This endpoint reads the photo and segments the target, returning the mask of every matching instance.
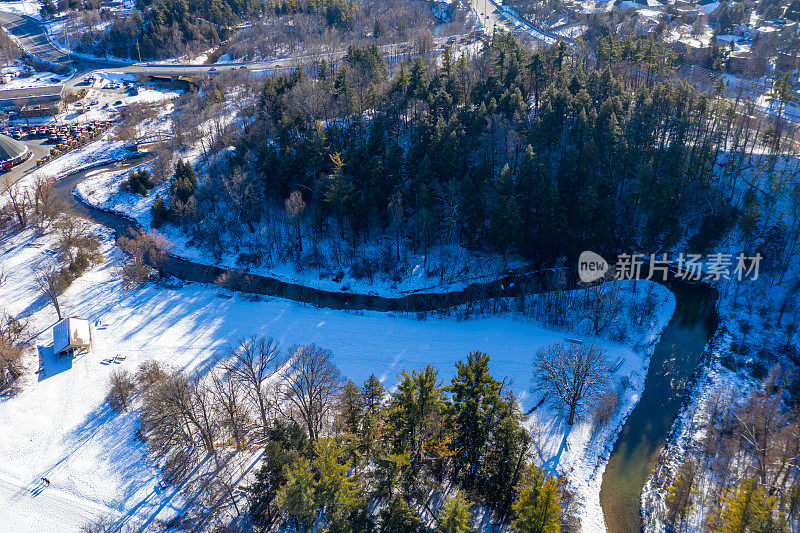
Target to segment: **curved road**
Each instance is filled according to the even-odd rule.
[[[58,47],[50,40],[43,25],[37,20],[29,16],[0,11],[0,23],[5,31],[12,36],[25,52],[38,59],[53,63],[73,66],[75,70],[73,77],[66,82],[69,87],[82,82],[82,75],[97,69],[113,68],[117,71],[154,76],[193,76],[242,68],[254,71],[260,71],[291,68],[314,62],[323,58],[334,62],[345,56],[346,50],[337,50],[326,53],[312,54],[281,59],[223,65],[182,64],[155,62],[134,64],[68,54],[66,50]],[[381,51],[387,56],[411,53],[410,48],[406,43],[381,45]],[[446,38],[435,38],[435,42],[441,46]]]
[[[55,63],[65,64],[69,60],[69,56],[54,45],[49,39],[42,25],[36,20],[31,17],[7,12],[0,12],[0,22],[4,30],[14,38],[27,53],[39,59]]]

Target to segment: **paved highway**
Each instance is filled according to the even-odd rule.
[[[0,21],[4,30],[15,38],[24,50],[37,58],[54,63],[65,64],[68,60],[68,55],[53,45],[48,38],[43,26],[33,18],[12,13],[0,12]]]
[[[50,41],[42,24],[31,17],[0,11],[0,22],[6,32],[12,35],[26,52],[40,59],[54,63],[72,66],[75,70],[73,77],[66,83],[70,87],[82,82],[84,76],[94,70],[105,70],[112,68],[117,71],[143,75],[176,77],[218,73],[222,71],[243,68],[253,71],[264,71],[286,69],[313,63],[322,59],[334,62],[340,60],[347,51],[343,50],[273,60],[231,64],[202,65],[155,62],[128,64],[95,58],[90,59],[81,56],[69,55]],[[412,55],[410,43],[381,46],[381,50],[387,58],[400,55]],[[435,39],[435,44],[441,47],[448,37]],[[488,3],[491,9],[495,10],[494,4]]]

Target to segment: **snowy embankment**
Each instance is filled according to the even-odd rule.
[[[789,237],[782,252],[785,256],[783,264],[767,255],[755,269],[755,274],[738,280],[735,275],[709,282],[718,290],[717,309],[719,320],[717,332],[706,347],[690,388],[691,392],[677,416],[653,474],[648,479],[643,490],[641,502],[645,531],[666,531],[666,502],[669,489],[685,459],[703,457],[707,460],[708,438],[714,432],[716,404],[737,405],[745,402],[764,387],[762,380],[773,368],[781,367],[796,372],[796,363],[788,347],[795,347],[797,301],[800,255],[796,241]],[[749,154],[750,162],[741,179],[730,184],[736,188],[730,197],[747,198],[745,191],[764,188],[775,180],[795,184],[797,179],[798,157],[793,153],[771,160],[765,150]],[[714,474],[715,466],[706,464],[698,473],[697,492],[690,497],[690,506],[685,521],[686,531],[702,531],[708,528],[707,520],[722,493]],[[766,229],[780,224],[797,228],[796,198],[788,188],[765,201],[770,207],[759,220]],[[753,255],[748,246],[759,250],[758,241],[751,242],[738,227],[718,243],[713,251],[733,257],[742,252]],[[737,459],[731,468],[734,473],[746,463],[748,459]],[[766,163],[776,166],[774,172],[763,172]],[[764,85],[756,82],[754,90],[763,91]]]
[[[592,416],[587,416],[570,428],[565,421],[546,404],[535,411],[528,422],[532,434],[535,453],[540,457],[546,469],[563,474],[578,503],[578,513],[583,531],[590,532],[605,531],[606,527],[600,502],[600,490],[603,475],[616,439],[625,421],[639,400],[643,391],[652,353],[675,312],[675,296],[663,286],[655,283],[626,281],[621,283],[625,299],[642,298],[649,290],[653,293],[655,306],[648,323],[639,328],[631,328],[626,333],[627,339],[626,344],[629,355],[623,358],[621,367],[612,376],[613,382],[611,387],[619,396],[618,408],[605,424],[598,429]],[[522,405],[534,403],[539,398],[535,398]],[[611,359],[615,357],[609,353]]]
[[[515,314],[458,321],[450,318],[417,319],[390,313],[333,311],[281,299],[229,293],[213,286],[193,283],[171,284],[172,289],[153,283],[126,291],[115,274],[122,255],[104,229],[106,263],[89,271],[72,285],[61,298],[64,315],[86,317],[92,325],[92,352],[72,360],[54,360],[50,327],[57,321],[54,310],[40,297],[31,275],[38,264],[52,254],[50,237],[37,237],[32,229],[8,238],[0,250],[7,280],[0,288],[0,301],[10,314],[29,317],[35,349],[27,355],[21,394],[0,401],[0,521],[13,531],[46,530],[75,531],[91,516],[110,515],[118,520],[148,524],[151,530],[181,511],[178,488],[160,489],[158,468],[148,457],[145,445],[134,436],[139,420],[136,412],[116,414],[103,399],[111,371],[121,368],[133,371],[145,360],[156,359],[186,371],[205,372],[236,339],[255,334],[277,338],[285,349],[296,343],[316,343],[331,350],[344,375],[360,383],[373,372],[391,386],[400,369],[415,370],[434,364],[445,383],[454,375],[454,363],[476,349],[490,354],[492,374],[510,381],[525,409],[530,408],[531,356],[538,348],[570,338],[600,344],[611,359],[624,362],[614,376],[614,385],[621,393],[621,408],[606,430],[590,438],[590,422],[576,424],[568,437],[569,449],[564,448],[564,426],[548,421],[542,408],[530,422],[537,430],[537,452],[548,468],[564,473],[581,501],[585,531],[593,531],[594,518],[602,521],[597,494],[602,467],[619,425],[642,390],[651,348],[671,314],[674,301],[667,291],[657,287],[659,309],[645,336],[625,344],[549,329]],[[40,478],[47,477],[53,484],[43,487]],[[108,362],[118,354],[126,359]],[[41,365],[43,373],[33,373]]]
[[[6,1],[0,2],[0,11],[12,13],[23,16],[28,16],[38,21],[42,20],[40,9],[41,9],[41,4],[39,0],[17,0],[15,1]]]
[[[504,260],[496,255],[482,255],[457,247],[430,248],[427,259],[421,251],[415,255],[404,253],[412,267],[409,273],[398,280],[376,274],[372,280],[353,277],[347,273],[342,277],[320,276],[317,269],[308,267],[300,271],[293,263],[276,261],[271,264],[241,264],[240,260],[248,250],[248,246],[227,241],[219,260],[215,260],[208,251],[195,246],[182,228],[167,224],[156,229],[170,241],[172,255],[197,263],[216,266],[274,278],[279,280],[333,292],[343,292],[391,297],[402,297],[414,292],[444,292],[460,290],[473,283],[491,281],[504,277],[509,270],[524,267],[524,262],[512,259]],[[166,199],[169,195],[169,183],[159,184],[145,197],[122,189],[122,184],[129,173],[149,166],[145,165],[123,171],[99,172],[88,177],[76,187],[76,194],[85,202],[95,207],[122,215],[137,222],[144,228],[149,229],[152,223],[150,210],[157,194]],[[464,272],[443,278],[430,274],[440,262],[440,254],[447,254],[449,268],[455,262],[463,263]],[[259,228],[250,238],[255,239],[276,230],[270,227]],[[376,245],[369,249],[359,251],[377,258],[381,252]],[[251,255],[262,255],[255,251]]]
[[[135,154],[125,149],[125,143],[114,139],[113,130],[103,134],[99,139],[91,142],[79,148],[72,150],[29,172],[16,182],[15,186],[21,190],[32,191],[37,181],[41,179],[58,179],[78,171],[122,160]],[[0,195],[0,207],[4,206],[9,200],[8,195]]]

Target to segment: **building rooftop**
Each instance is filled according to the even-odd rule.
[[[0,162],[2,162],[17,158],[23,155],[28,151],[28,147],[24,144],[8,136],[0,134]]]
[[[21,98],[44,97],[60,97],[64,89],[63,83],[58,85],[17,89],[0,90],[0,101],[16,100]]]

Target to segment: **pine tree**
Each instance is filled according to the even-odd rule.
[[[339,404],[339,421],[344,431],[349,433],[356,434],[361,430],[362,420],[364,415],[363,408],[363,401],[361,397],[361,392],[358,386],[349,379],[340,393]]]
[[[472,526],[473,520],[473,515],[469,508],[469,503],[461,492],[459,491],[447,501],[437,521],[438,526],[437,530],[441,533],[475,533],[476,529]]]
[[[280,489],[286,482],[286,465],[292,463],[296,457],[296,453],[286,449],[285,443],[276,441],[269,441],[265,447],[262,466],[256,471],[256,481],[250,488],[250,494],[249,498],[250,508],[249,512],[253,522],[267,529],[271,527],[278,515],[278,511],[276,503],[276,497]]]
[[[418,459],[426,448],[435,443],[441,432],[441,420],[445,405],[442,389],[437,381],[438,371],[428,365],[425,370],[408,375],[404,370],[400,376],[397,390],[392,396],[386,421],[387,430],[391,436],[395,450],[409,452],[414,460]]]
[[[424,529],[420,520],[410,507],[406,499],[399,494],[392,497],[386,509],[381,512],[381,519],[380,530],[385,533],[422,533]]]
[[[709,530],[715,533],[775,532],[788,531],[785,519],[777,510],[778,500],[776,496],[770,496],[765,488],[759,485],[755,479],[747,478],[736,488],[730,490],[722,496],[720,505],[715,509],[709,519]]]
[[[379,412],[385,399],[386,393],[385,388],[377,377],[373,374],[371,374],[362,387],[361,396],[363,400],[365,410],[370,414],[377,415]]]
[[[278,506],[298,533],[309,532],[317,516],[318,508],[315,495],[316,481],[309,460],[301,456],[296,459],[292,464],[287,467],[285,473],[286,483],[278,492],[275,498]]]
[[[318,479],[316,487],[316,505],[323,513],[327,527],[327,533],[335,533],[347,531],[364,530],[355,523],[363,522],[365,513],[358,513],[366,508],[366,502],[362,496],[363,488],[354,478],[347,475],[351,465],[338,460],[339,448],[333,439],[320,439],[315,446],[315,452],[316,456],[312,464]]]
[[[328,177],[328,187],[324,194],[324,200],[336,206],[338,227],[340,231],[340,238],[344,240],[344,216],[345,210],[350,204],[352,200],[354,188],[352,183],[343,177],[343,171],[344,163],[340,153],[333,153],[330,157],[334,167],[333,171]]]
[[[457,371],[449,388],[452,394],[453,408],[453,433],[452,446],[454,450],[453,458],[457,469],[463,470],[462,475],[466,481],[466,487],[470,488],[472,484],[483,473],[479,472],[484,456],[485,447],[489,441],[490,433],[497,423],[496,416],[501,413],[497,406],[501,400],[500,395],[501,385],[488,372],[489,356],[480,352],[473,352],[468,355],[466,362],[460,361],[456,363]]]
[[[490,224],[491,243],[505,254],[518,240],[522,225],[522,219],[514,193],[514,183],[507,164],[502,170],[498,179],[497,196]]]
[[[40,13],[43,18],[47,19],[55,15],[58,11],[57,7],[53,1],[54,0],[43,0],[40,10]]]
[[[546,475],[542,469],[530,464],[526,469],[513,508],[516,518],[513,523],[514,530],[520,533],[557,533],[561,532],[560,521],[560,488],[559,483],[555,477]]]
[[[486,446],[483,461],[483,472],[480,478],[481,491],[487,504],[504,515],[510,511],[516,493],[516,489],[528,455],[528,448],[530,441],[529,433],[521,424],[523,418],[513,394],[509,390],[496,405],[497,411],[494,416],[495,421]]]

